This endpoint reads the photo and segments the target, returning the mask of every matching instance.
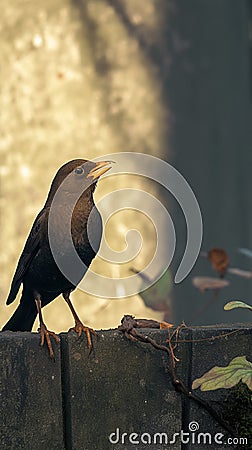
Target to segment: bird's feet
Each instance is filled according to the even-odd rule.
[[[50,337],[51,335],[55,340],[58,345],[60,342],[60,340],[58,336],[53,332],[48,330],[44,323],[43,322],[38,330],[38,333],[39,331],[41,337],[41,341],[40,345],[43,347],[45,340],[49,351],[50,358],[53,359],[54,359],[54,353],[52,347],[52,343]]]
[[[93,329],[83,325],[81,321],[76,321],[75,326],[68,331],[73,331],[77,333],[79,338],[82,334],[82,332],[85,332],[87,338],[87,342],[89,351],[91,351],[92,347],[92,339],[91,335],[96,335],[96,333]]]

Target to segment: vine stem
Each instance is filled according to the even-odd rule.
[[[133,341],[137,341],[150,344],[157,350],[165,352],[168,356],[169,373],[171,378],[172,383],[176,391],[184,395],[205,409],[231,436],[236,437],[233,428],[225,421],[220,416],[211,406],[211,405],[200,397],[191,392],[180,378],[176,375],[176,362],[178,361],[174,354],[174,349],[177,345],[177,341],[174,348],[172,345],[172,339],[175,335],[177,340],[180,329],[186,326],[183,322],[172,334],[167,341],[168,345],[158,344],[155,340],[148,336],[138,332],[136,328],[146,328],[146,319],[136,319],[132,316],[127,315],[122,318],[121,324],[118,328],[118,330],[124,333],[127,338]],[[157,321],[148,321],[154,325],[150,328],[157,328]]]

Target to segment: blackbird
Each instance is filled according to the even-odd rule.
[[[99,248],[102,234],[102,221],[93,199],[93,194],[99,177],[111,168],[110,161],[105,161],[96,163],[82,159],[75,159],[63,165],[56,174],[53,180],[44,206],[37,216],[32,227],[21,255],[13,278],[9,294],[6,303],[10,305],[15,299],[22,283],[23,289],[19,306],[1,331],[31,331],[34,322],[38,313],[40,326],[41,346],[46,341],[49,350],[50,358],[54,357],[50,335],[59,343],[59,338],[54,332],[48,330],[43,320],[42,308],[61,294],[66,301],[74,318],[75,324],[73,329],[80,336],[84,330],[86,334],[89,350],[92,345],[91,334],[95,334],[94,330],[83,325],[72,305],[69,294],[74,290],[85,274]],[[62,260],[71,264],[71,249],[64,234],[66,229],[64,225],[70,219],[70,228],[71,244],[82,262],[81,267],[71,267],[72,271],[77,274],[74,280],[68,278],[67,274],[62,272],[58,266],[51,244],[50,238],[55,238],[58,246],[58,252]],[[51,236],[48,231],[50,214],[53,208],[53,224]],[[92,243],[90,239],[89,227],[91,229]],[[69,205],[73,204],[72,211]]]

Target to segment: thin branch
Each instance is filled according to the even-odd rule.
[[[175,368],[176,368],[176,361],[177,359],[174,354],[174,349],[179,341],[179,340],[176,340],[175,347],[172,346],[172,339],[175,335],[176,339],[177,339],[179,332],[181,328],[185,327],[185,324],[180,325],[169,337],[167,341],[169,348],[165,345],[159,344],[153,339],[145,334],[145,336],[137,331],[136,328],[142,328],[146,327],[146,319],[141,319],[135,320],[132,316],[126,315],[128,316],[124,316],[118,329],[124,333],[127,338],[132,340],[150,344],[156,349],[164,352],[168,355],[169,371],[171,378],[172,383],[176,391],[180,392],[190,399],[191,399],[202,407],[209,412],[209,413],[230,435],[235,436],[233,428],[221,418],[217,412],[204,400],[191,392],[186,386],[182,380],[177,376]]]
[[[244,330],[241,329],[237,329],[230,332],[221,334],[222,335],[207,337],[209,338],[195,339],[179,339],[178,338],[177,343],[182,343],[207,342],[211,342],[218,339],[225,338],[229,336],[240,332]]]

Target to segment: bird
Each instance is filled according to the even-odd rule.
[[[35,219],[18,262],[12,281],[6,304],[11,304],[15,299],[22,284],[22,293],[19,305],[1,331],[30,331],[38,314],[39,322],[40,343],[42,347],[46,341],[50,357],[54,359],[51,337],[59,344],[59,337],[52,331],[48,330],[43,319],[42,308],[61,294],[64,298],[73,316],[75,324],[71,330],[76,331],[79,337],[85,331],[87,338],[88,348],[92,349],[92,336],[96,333],[93,329],[85,326],[80,319],[71,302],[70,295],[84,276],[99,249],[102,235],[102,220],[99,212],[95,205],[93,195],[98,181],[102,175],[112,168],[111,161],[104,161],[94,162],[84,159],[74,159],[64,164],[57,172],[53,180],[44,206]],[[81,266],[71,267],[73,246],[81,262]],[[71,268],[75,275],[73,280],[59,266],[59,261],[63,262],[67,270]],[[70,224],[70,240],[66,239],[66,223]]]

